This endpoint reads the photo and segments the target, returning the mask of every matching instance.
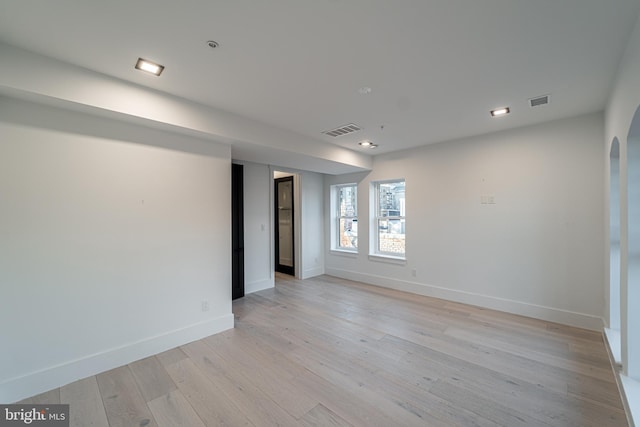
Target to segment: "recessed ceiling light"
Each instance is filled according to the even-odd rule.
[[[489,114],[493,117],[502,116],[507,114],[511,112],[510,111],[509,107],[503,107],[505,108],[500,108],[495,110],[491,110]]]
[[[159,76],[162,72],[164,70],[164,66],[155,63],[141,58],[139,58],[135,66],[136,69],[150,73]]]
[[[219,43],[215,41],[211,40],[209,40],[208,42],[207,40],[207,44],[210,48],[214,49],[219,47]]]
[[[367,95],[371,93],[373,88],[365,86],[358,89],[358,92],[362,95]]]
[[[366,148],[370,148],[372,149],[378,147],[378,144],[374,144],[374,143],[368,140],[364,140],[357,143],[361,146]]]

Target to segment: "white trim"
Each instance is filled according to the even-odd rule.
[[[605,336],[611,352],[612,357],[614,362],[617,367],[621,367],[622,362],[621,353],[621,335],[620,330],[605,328],[604,330]]]
[[[122,346],[110,349],[28,374],[23,376],[12,378],[0,383],[0,403],[14,402],[70,383],[132,362],[176,347],[230,329],[234,327],[234,315],[230,313],[223,316],[211,319],[179,329]]]
[[[343,247],[340,245],[341,241],[340,234],[340,223],[342,219],[355,221],[358,222],[358,183],[341,183],[339,184],[332,184],[329,186],[330,198],[331,224],[330,222],[331,238],[331,250],[346,252],[358,252],[357,245],[355,248]],[[340,193],[343,188],[348,188],[350,187],[354,188],[355,199],[354,214],[351,216],[341,215],[340,200]]]
[[[261,280],[245,284],[245,295],[260,291],[265,289],[274,288],[274,278],[269,279]]]
[[[625,408],[627,411],[627,415],[630,426],[632,427],[636,425],[635,420],[640,420],[640,381],[628,377],[624,375],[620,375],[620,378],[622,385],[623,396],[622,397],[625,404]]]
[[[388,255],[380,254],[369,254],[368,257],[370,261],[381,262],[402,265],[406,265],[406,259],[407,258]]]
[[[612,339],[610,339],[612,330],[607,328],[604,329],[605,341],[605,346],[615,379],[619,394],[620,394],[627,420],[630,427],[634,427],[635,425],[633,419],[635,411],[635,418],[639,420],[640,414],[640,383],[621,374],[621,365],[616,363],[614,353],[610,343],[615,340],[615,332]],[[635,394],[634,393],[634,382],[636,383]]]
[[[405,186],[405,202],[406,200],[406,178],[398,178],[396,179],[373,181],[370,184],[370,189],[369,193],[370,197],[370,230],[369,256],[371,260],[376,260],[371,258],[373,256],[384,258],[391,258],[404,259],[406,256],[406,246],[404,251],[401,256],[397,256],[392,253],[384,252],[379,250],[380,246],[380,237],[379,220],[404,220],[406,225],[406,215],[380,217],[380,186],[382,185],[402,182]]]
[[[358,252],[357,250],[353,250],[341,249],[334,248],[329,251],[331,255],[341,256],[345,256],[349,258],[357,258]]]
[[[303,175],[300,173],[293,173],[294,197],[294,261],[295,277],[301,280],[304,269],[304,258],[302,242],[303,218],[302,204],[303,190]]]
[[[591,330],[601,331],[604,325],[604,321],[602,317],[512,300],[445,288],[441,287],[380,276],[335,268],[327,268],[325,274],[356,281],[426,296],[434,297],[514,314]]]

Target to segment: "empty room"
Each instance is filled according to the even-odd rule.
[[[99,1],[0,0],[0,425],[119,426],[635,426],[640,420],[640,2],[636,0],[488,1],[272,0]]]

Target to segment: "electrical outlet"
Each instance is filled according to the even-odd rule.
[[[417,271],[415,268],[411,270],[411,273],[412,277],[416,277],[417,275]]]
[[[202,312],[206,312],[209,311],[209,302],[207,300],[203,300],[201,304],[201,308]]]

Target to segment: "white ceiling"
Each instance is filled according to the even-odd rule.
[[[357,141],[371,139],[380,146],[366,154],[382,153],[602,110],[627,40],[640,12],[639,0],[271,0],[162,0],[0,0],[0,41],[125,80],[228,111],[323,141],[360,151]],[[148,76],[132,68],[139,56],[161,63],[167,68],[161,77]],[[352,122],[364,128],[361,132],[333,139],[320,132]],[[528,98],[551,93],[551,105],[529,109]],[[488,115],[491,108],[510,106],[512,114],[494,120]],[[364,86],[372,87],[372,94],[362,95],[357,90]],[[216,40],[221,47],[211,50],[206,40]]]

